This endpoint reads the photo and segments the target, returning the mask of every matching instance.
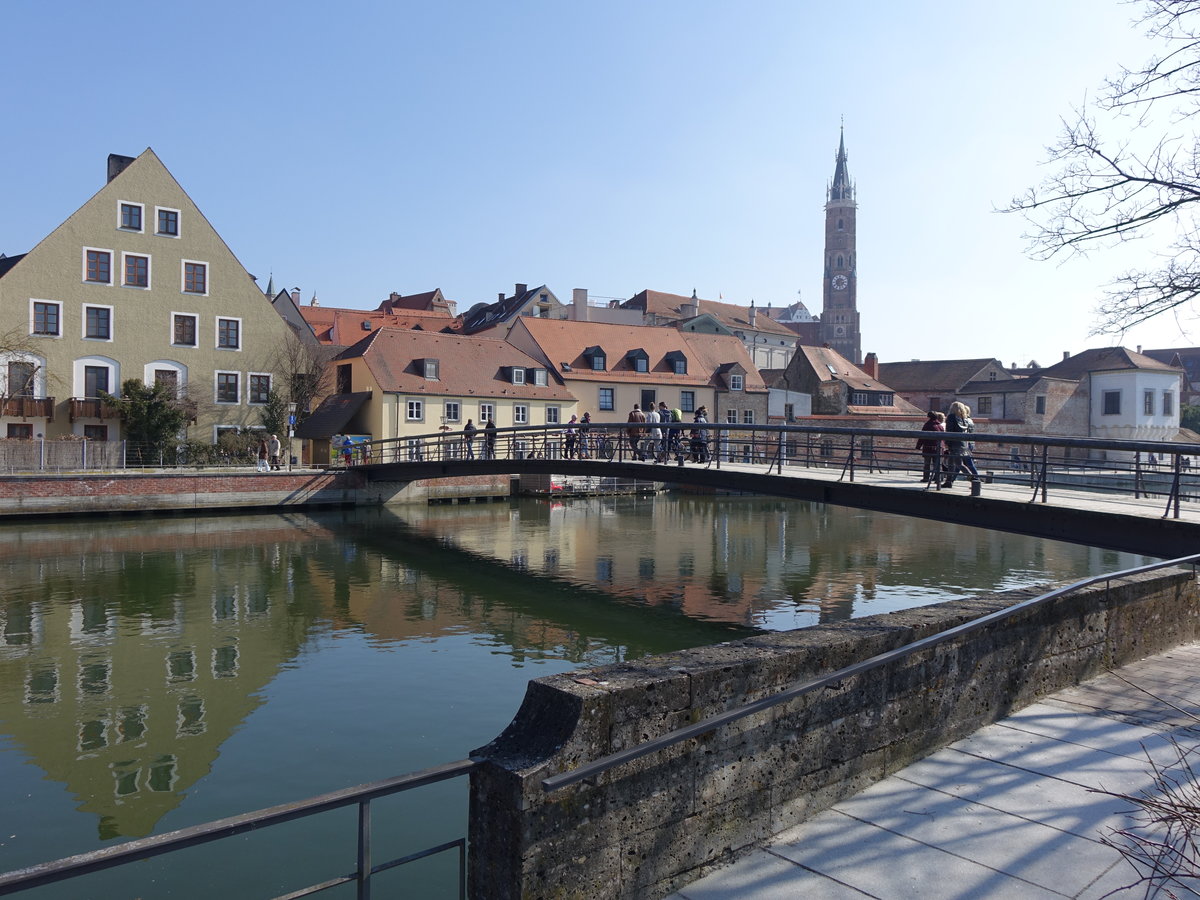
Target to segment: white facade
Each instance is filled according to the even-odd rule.
[[[1090,423],[1092,437],[1108,439],[1143,440],[1174,440],[1178,432],[1180,419],[1179,406],[1181,379],[1179,373],[1140,369],[1090,373]]]

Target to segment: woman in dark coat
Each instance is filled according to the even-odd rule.
[[[948,441],[949,453],[949,466],[942,488],[952,487],[955,479],[960,470],[968,473],[971,477],[971,481],[978,481],[979,476],[973,460],[974,444],[963,439],[963,441]],[[970,415],[970,408],[961,402],[956,402],[951,405],[944,430],[948,433],[974,433],[974,424]]]
[[[939,461],[944,452],[944,442],[939,439],[934,439],[922,437],[916,441],[916,448],[923,454],[923,482],[929,482],[938,478]],[[927,414],[927,420],[922,427],[922,432],[945,432],[944,417],[942,413],[930,410]]]

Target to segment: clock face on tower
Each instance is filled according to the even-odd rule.
[[[847,288],[848,281],[845,275],[839,274],[833,277],[832,284],[833,289],[841,291]]]

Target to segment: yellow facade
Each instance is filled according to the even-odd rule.
[[[0,437],[79,435],[102,440],[121,439],[120,420],[93,400],[100,390],[119,395],[124,380],[170,381],[196,403],[197,416],[186,437],[214,441],[220,429],[258,427],[265,394],[276,384],[271,362],[289,329],[234,255],[150,148],[128,164],[85,204],[0,276],[0,335],[9,335],[8,346],[0,346],[0,423]],[[18,378],[32,367],[33,378],[24,391],[29,399],[54,403],[13,402],[22,389]]]

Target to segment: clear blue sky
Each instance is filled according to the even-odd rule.
[[[1022,219],[992,211],[1043,176],[1039,166],[1063,116],[1121,62],[1139,64],[1148,46],[1131,21],[1140,8],[1110,0],[1011,0],[993,4],[922,0],[838,4],[791,0],[610,0],[604,3],[530,2],[131,2],[120,4],[10,0],[4,7],[5,47],[0,66],[6,96],[0,166],[4,174],[0,253],[24,253],[102,186],[107,153],[135,155],[152,146],[251,272],[334,306],[373,307],[391,291],[412,293],[439,287],[463,309],[522,283],[547,284],[563,299],[580,286],[596,295],[627,297],[645,288],[780,306],[801,298],[819,313],[824,199],[842,119],[859,201],[859,296],[864,348],[886,360],[983,356],[1046,363],[1113,339],[1088,336],[1100,286],[1124,264],[1115,251],[1061,266],[1025,258]],[[1126,335],[1126,347],[1200,344],[1200,329],[1166,321]]]

